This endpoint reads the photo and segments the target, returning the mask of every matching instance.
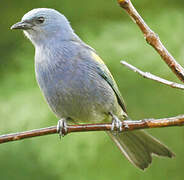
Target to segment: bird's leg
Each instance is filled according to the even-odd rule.
[[[62,135],[63,138],[63,135],[64,137],[67,132],[67,126],[66,119],[62,118],[64,119],[60,119],[58,122],[57,127],[57,131],[59,134],[60,140]]]
[[[114,131],[115,129],[116,128],[120,133],[122,130],[122,126],[123,122],[119,120],[117,116],[116,116],[112,113],[110,111],[110,114],[112,118],[112,122],[111,131]]]

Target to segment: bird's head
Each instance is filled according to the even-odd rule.
[[[53,9],[45,8],[37,8],[39,9],[34,9],[30,11],[23,16],[21,21],[15,24],[10,28],[13,29],[19,29],[23,30],[25,34],[31,41],[34,45],[38,45],[55,38],[62,40],[68,40],[72,39],[75,35],[68,21],[65,17],[64,15]]]

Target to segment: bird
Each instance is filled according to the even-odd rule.
[[[63,130],[67,131],[67,123],[93,123],[112,122],[112,131],[107,132],[107,133],[115,143],[126,158],[135,166],[143,170],[151,164],[152,160],[152,155],[167,157],[172,158],[175,154],[165,145],[149,134],[142,130],[130,131],[122,132],[121,128],[123,121],[129,118],[122,96],[114,79],[106,65],[94,49],[81,40],[79,36],[75,33],[66,17],[57,10],[49,8],[37,8],[29,11],[22,17],[21,21],[11,26],[11,29],[18,29],[23,30],[24,34],[32,43],[35,48],[35,69],[37,82],[49,106],[59,119],[57,127],[60,134],[62,134]],[[118,128],[118,132],[113,129]]]

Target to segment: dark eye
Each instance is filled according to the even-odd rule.
[[[38,17],[36,20],[36,22],[37,24],[41,24],[45,21],[44,17]]]

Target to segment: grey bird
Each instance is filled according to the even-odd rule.
[[[83,42],[74,32],[65,16],[53,9],[43,8],[38,8],[30,11],[24,15],[21,21],[13,25],[10,29],[22,29],[27,37],[33,44],[35,48],[35,60],[36,78],[40,88],[53,112],[61,119],[58,126],[66,129],[66,122],[88,122],[92,123],[103,122],[111,122],[113,119],[113,126],[117,126],[121,130],[122,121],[128,118],[123,99],[113,78],[110,72],[95,50]],[[121,132],[116,133],[112,131],[108,133],[120,150],[130,162],[141,169],[147,168],[152,161],[152,154],[172,158],[174,155],[166,146],[150,135],[141,130],[128,132]]]

